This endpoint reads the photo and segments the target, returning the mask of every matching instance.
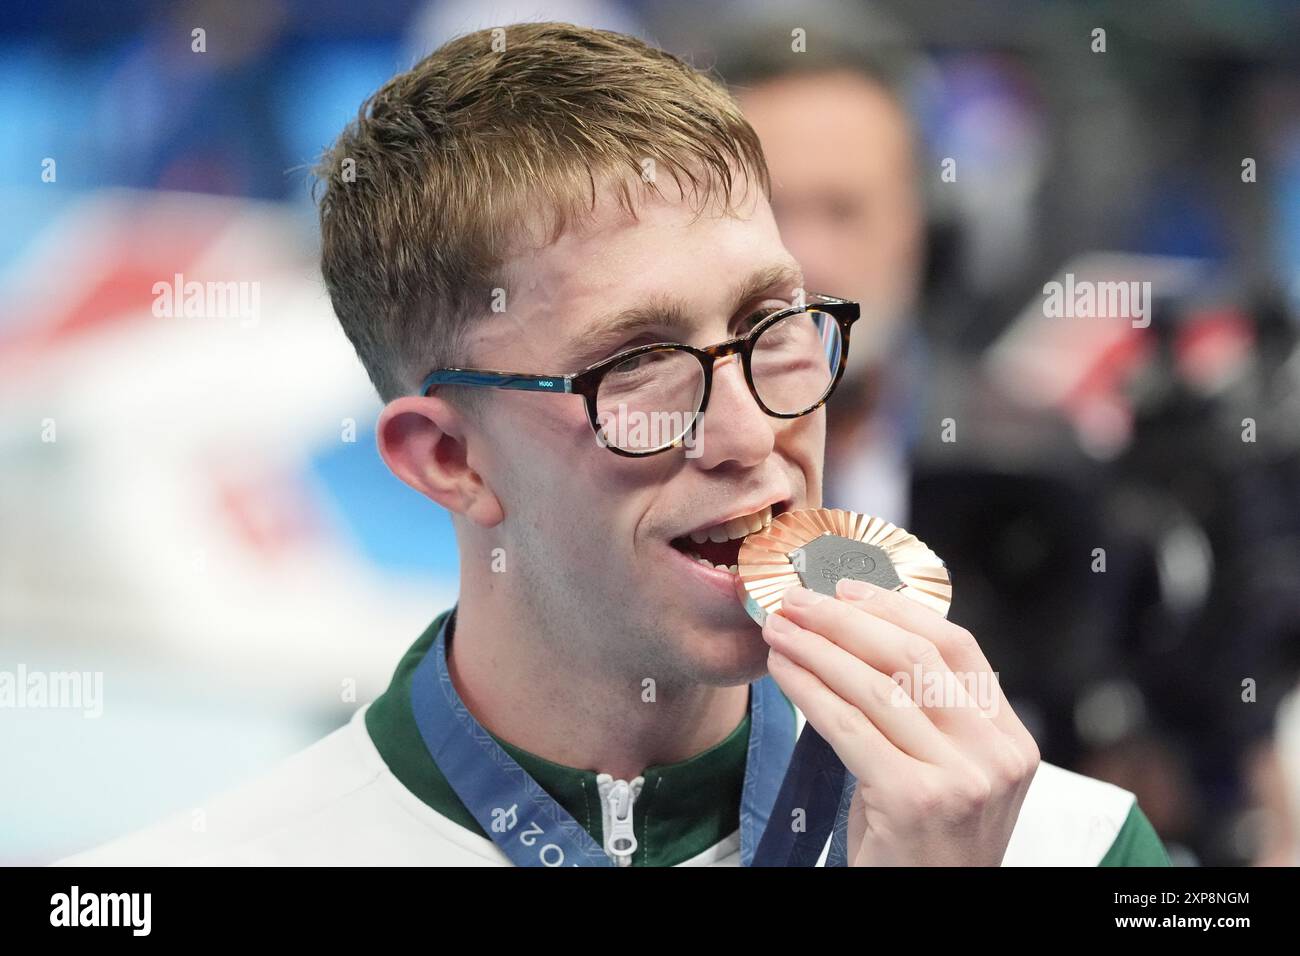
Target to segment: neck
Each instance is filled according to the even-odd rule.
[[[554,763],[631,780],[649,767],[684,761],[716,745],[730,735],[743,720],[748,708],[748,685],[720,687],[697,684],[671,687],[655,686],[653,701],[648,700],[640,678],[593,673],[584,661],[566,655],[570,649],[544,646],[516,622],[527,618],[515,615],[506,620],[485,602],[472,600],[463,587],[447,662],[452,681],[465,705],[484,728],[511,744]]]

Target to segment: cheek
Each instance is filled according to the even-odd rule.
[[[486,478],[500,500],[507,519],[523,520],[530,526],[551,531],[549,518],[556,509],[571,508],[566,498],[580,493],[590,454],[588,446],[596,444],[579,405],[572,409],[564,397],[515,393],[501,395],[486,422],[494,473]]]
[[[621,457],[598,444],[581,402],[554,397],[521,395],[504,404],[491,437],[510,476],[505,490],[509,500],[502,502],[508,514],[525,515],[530,526],[544,531],[550,541],[577,540],[583,554],[588,550],[584,542],[617,536],[624,541],[656,482],[663,480],[658,463]]]
[[[494,411],[492,438],[502,457],[508,460],[527,477],[530,470],[539,478],[579,468],[592,451],[600,451],[586,415],[582,399],[576,396],[518,392],[501,394],[498,406]]]
[[[803,479],[806,493],[820,501],[825,442],[825,407],[814,413],[791,421],[786,429],[778,434],[777,451],[781,456],[791,463]]]
[[[778,435],[778,447],[803,470],[820,469],[825,439],[825,406],[813,413],[789,421],[788,427]]]

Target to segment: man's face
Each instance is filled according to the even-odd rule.
[[[761,139],[773,181],[773,209],[785,243],[805,269],[809,290],[857,299],[862,304],[862,319],[855,327],[849,376],[868,359],[877,359],[914,304],[919,277],[923,225],[908,121],[896,103],[877,85],[851,72],[792,76],[769,81],[739,95],[743,111]]]
[[[775,505],[778,510],[819,505],[825,424],[823,410],[792,420],[771,418],[758,407],[744,380],[738,355],[715,363],[711,395],[689,456],[680,447],[639,459],[621,457],[597,443],[581,397],[498,390],[488,396],[480,416],[484,438],[473,465],[501,501],[505,519],[498,528],[516,595],[535,617],[528,625],[602,672],[631,680],[685,681],[727,685],[748,681],[764,672],[767,647],[735,595],[733,575],[693,562],[682,549],[689,533]],[[503,370],[569,374],[631,346],[668,340],[703,347],[734,337],[754,311],[789,306],[802,282],[794,259],[782,244],[768,201],[760,193],[744,201],[734,218],[711,210],[699,216],[673,193],[673,200],[648,195],[632,219],[607,194],[592,226],[567,232],[555,243],[508,263],[510,294],[506,311],[482,322],[470,343],[471,364]],[[608,337],[601,329],[634,309],[653,313],[647,326]],[[763,273],[772,281],[743,293]]]

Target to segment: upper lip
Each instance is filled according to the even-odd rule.
[[[789,501],[789,496],[778,495],[766,498],[756,505],[743,507],[726,512],[723,516],[703,522],[673,537],[687,537],[696,531],[703,531],[739,517],[746,516],[760,511],[769,506],[774,508]]]

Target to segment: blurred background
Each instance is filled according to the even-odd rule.
[[[399,656],[456,593],[456,556],[449,518],[389,475],[373,447],[378,401],[335,320],[316,269],[316,223],[307,170],[375,87],[457,33],[529,19],[557,19],[637,33],[731,83],[765,144],[782,233],[816,290],[862,300],[851,368],[829,412],[826,504],[878,514],[912,529],[951,565],[955,619],[975,633],[1046,759],[1132,789],[1179,865],[1300,864],[1300,706],[1283,704],[1300,668],[1300,4],[1283,0],[945,3],[453,2],[10,0],[0,37],[0,863],[44,863],[143,825],[247,778],[338,726],[383,688]],[[1060,316],[1047,291],[1051,282],[1150,289],[1118,312]],[[100,693],[72,707],[22,694],[24,681],[76,673]],[[187,310],[191,282],[225,297]]]

